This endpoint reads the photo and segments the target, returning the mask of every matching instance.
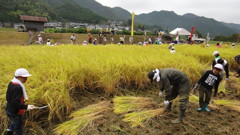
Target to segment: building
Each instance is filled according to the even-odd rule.
[[[23,26],[23,24],[21,23],[14,23],[13,26],[16,30],[17,29],[21,26]]]
[[[48,21],[46,17],[29,16],[24,15],[20,15],[20,21],[21,19],[26,28],[26,31],[32,30],[35,31],[44,31],[44,23],[46,23]]]
[[[61,22],[49,22],[44,24],[44,28],[62,28],[63,27],[63,23]]]

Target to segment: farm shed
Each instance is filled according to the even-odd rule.
[[[43,31],[44,29],[44,23],[46,23],[48,21],[46,17],[31,16],[21,15],[20,16],[20,20],[22,20],[22,21],[25,26],[27,31],[31,30],[36,31]]]

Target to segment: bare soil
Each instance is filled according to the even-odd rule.
[[[176,100],[173,106],[172,111],[161,116],[153,118],[151,121],[145,122],[143,127],[140,126],[132,128],[130,124],[123,121],[123,114],[114,114],[112,109],[104,118],[105,120],[97,127],[87,129],[82,132],[83,135],[203,135],[207,134],[212,135],[221,135],[223,134],[236,135],[240,134],[240,112],[235,111],[223,106],[218,106],[218,108],[211,108],[212,110],[210,113],[205,111],[201,112],[197,112],[198,104],[190,102],[187,110],[186,110],[184,122],[181,124],[172,124],[170,120],[177,118],[178,114],[179,106]],[[88,105],[94,104],[104,100],[112,101],[112,97],[106,97],[103,93],[95,92],[97,93],[87,92],[82,93],[74,93],[74,99],[77,104],[77,109],[85,107]],[[150,90],[121,90],[123,91],[121,95],[136,96],[145,97],[149,97],[155,100],[159,104],[163,102],[163,98],[158,96],[159,89],[152,89]],[[51,124],[47,123],[46,116],[47,111],[36,121],[44,130],[44,132],[50,135],[54,134],[52,130],[58,124],[62,122],[56,121]],[[221,92],[216,98],[212,98],[212,100],[219,99],[223,99],[240,100],[239,96],[236,92],[229,93],[225,93]],[[43,134],[40,130],[36,133],[31,132],[32,125],[29,122],[26,128],[25,134]],[[68,120],[67,117],[64,121]]]

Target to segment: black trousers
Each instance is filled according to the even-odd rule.
[[[23,124],[22,115],[13,114],[9,113],[7,113],[7,115],[11,121],[11,122],[8,128],[10,131],[14,131],[16,135],[22,135],[23,134],[23,130],[22,125]]]
[[[199,102],[200,108],[204,108],[205,105],[208,105],[211,99],[212,91],[212,89],[206,89],[204,86],[200,85],[199,92]]]

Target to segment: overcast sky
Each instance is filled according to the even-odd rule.
[[[162,10],[173,11],[178,15],[182,15],[186,13],[192,13],[199,16],[203,16],[209,18],[213,18],[218,21],[221,21],[229,23],[235,23],[240,24],[240,0],[188,0],[95,0],[105,6],[111,7],[115,7],[118,6],[123,8],[129,11],[129,12],[133,12],[133,10],[136,14],[147,13],[154,11],[158,11]]]

